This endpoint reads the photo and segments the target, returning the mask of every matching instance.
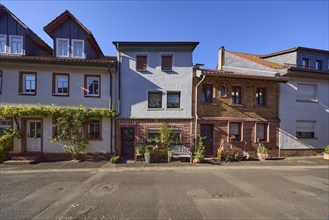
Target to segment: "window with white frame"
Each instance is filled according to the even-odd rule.
[[[22,55],[23,53],[23,36],[10,35],[10,53],[14,55]]]
[[[296,137],[299,138],[315,138],[315,126],[316,122],[314,121],[296,121]]]
[[[89,119],[88,124],[88,139],[100,139],[101,137],[101,119],[97,118],[91,118],[93,119]]]
[[[20,72],[20,80],[19,84],[20,84],[19,90],[21,94],[30,95],[35,95],[36,93],[36,73],[28,73]]]
[[[317,94],[317,85],[313,84],[304,84],[298,83],[297,86],[297,101],[309,101],[314,102],[318,101]]]
[[[149,91],[148,94],[148,108],[162,108],[162,92],[160,91]]]
[[[12,125],[11,120],[0,120],[0,137],[4,135],[4,131],[7,129],[13,128],[12,127]]]
[[[6,54],[7,52],[7,45],[6,41],[7,43],[6,38],[7,40],[6,36],[7,35],[0,35],[0,54]]]
[[[268,124],[266,123],[256,123],[256,141],[268,141]]]
[[[53,90],[54,95],[68,95],[69,91],[69,75],[67,74],[59,74],[55,73],[53,79],[54,81],[55,79],[54,86],[54,92]]]
[[[242,123],[240,122],[229,122],[229,140],[232,141],[241,141],[242,139]]]
[[[84,40],[82,40],[72,39],[72,46],[73,54],[73,58],[85,58],[84,47]]]
[[[172,92],[167,92],[167,108],[180,108],[180,92],[176,92],[170,91]]]
[[[85,75],[85,87],[84,92],[85,90],[85,96],[92,97],[100,97],[100,76],[92,75]]]
[[[323,61],[321,60],[316,60],[315,67],[316,70],[322,70],[323,68]]]
[[[69,57],[69,39],[57,38],[56,41],[56,56],[59,57]]]

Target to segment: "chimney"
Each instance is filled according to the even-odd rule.
[[[219,48],[218,55],[218,59],[217,70],[222,70],[223,65],[225,65],[225,50],[224,46],[222,46]]]

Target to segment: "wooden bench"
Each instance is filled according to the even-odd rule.
[[[171,160],[171,158],[190,158],[190,163],[192,163],[192,152],[186,146],[182,145],[173,145],[169,147],[168,152],[168,164]]]

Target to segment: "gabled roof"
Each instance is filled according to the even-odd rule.
[[[260,55],[244,53],[238,52],[226,51],[227,52],[240,57],[261,65],[267,67],[274,69],[288,69],[288,67],[274,62],[269,61],[262,59],[262,56]]]
[[[260,56],[262,58],[267,58],[279,55],[282,55],[288,53],[295,52],[299,50],[312,52],[319,53],[324,53],[329,55],[329,51],[327,50],[323,50],[311,48],[303,47],[294,47],[292,48],[291,48],[284,50],[268,54]]]
[[[93,35],[91,31],[86,27],[72,14],[71,14],[69,10],[66,10],[58,16],[48,24],[44,27],[44,31],[51,37],[53,38],[52,33],[59,27],[69,19],[71,18],[73,20],[86,32],[88,36],[88,40],[91,45],[94,49],[96,53],[97,53],[99,57],[104,57],[104,55],[101,49]]]
[[[53,53],[53,51],[51,47],[45,42],[36,34],[26,25],[17,17],[8,9],[2,4],[0,2],[0,17],[4,15],[6,13],[8,14],[15,20],[24,28],[26,29],[26,34],[37,44],[44,49],[49,52],[49,55],[52,55]]]
[[[220,70],[206,69],[199,69],[202,73],[203,75],[210,76],[216,76],[228,78],[248,79],[263,80],[267,80],[281,82],[287,82],[288,80],[287,78],[279,76],[262,76],[262,75],[246,73],[229,71]]]

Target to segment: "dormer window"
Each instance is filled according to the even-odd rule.
[[[56,51],[56,56],[59,57],[69,57],[69,39],[67,39],[57,38],[56,41],[56,46],[57,44]]]
[[[82,40],[72,39],[72,44],[73,58],[85,58],[84,49],[84,40]]]
[[[7,50],[6,52],[6,35],[0,35],[0,54],[6,54]]]
[[[23,36],[10,35],[10,53],[14,55],[23,55]]]

